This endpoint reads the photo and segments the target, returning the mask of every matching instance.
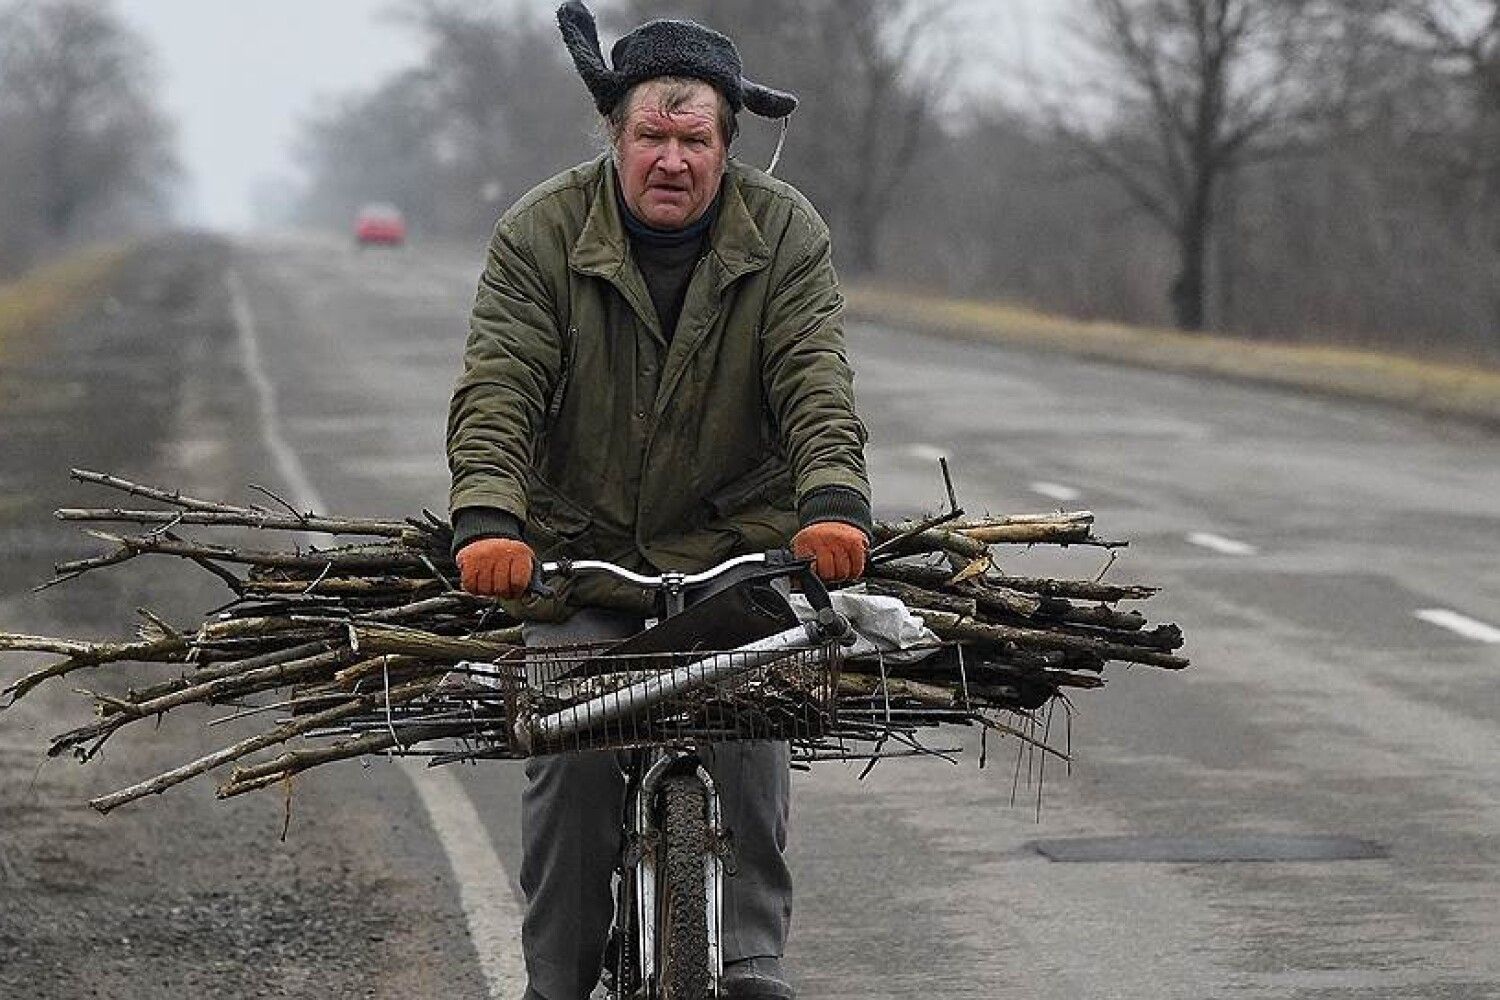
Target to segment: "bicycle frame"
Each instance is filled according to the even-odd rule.
[[[659,1000],[662,995],[662,913],[659,909],[662,857],[657,848],[666,839],[658,825],[658,793],[667,777],[688,773],[702,787],[707,837],[702,856],[709,996],[717,996],[723,973],[723,924],[725,855],[730,834],[723,827],[717,786],[697,750],[671,746],[650,746],[632,751],[624,824],[625,847],[616,869],[620,879],[612,938],[616,950],[611,989],[619,1000]],[[713,653],[609,693],[543,716],[516,720],[513,734],[519,746],[558,745],[567,738],[633,716],[688,690],[735,676],[802,651],[810,652],[848,635],[849,625],[829,606],[827,594],[805,563],[787,562],[787,576],[798,575],[821,599],[817,621],[806,622],[727,652]],[[688,588],[706,584],[738,568],[770,564],[770,554],[741,556],[697,575],[673,572],[650,577],[601,561],[564,561],[539,565],[533,587],[544,592],[543,575],[569,576],[589,572],[605,573],[663,595],[664,614],[669,618],[683,611]]]

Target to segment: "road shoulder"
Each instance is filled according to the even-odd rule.
[[[86,800],[198,755],[236,737],[235,723],[206,730],[204,723],[233,709],[134,725],[113,738],[102,757],[85,766],[42,756],[49,736],[89,721],[90,700],[73,693],[74,686],[112,692],[160,675],[148,667],[110,667],[46,686],[0,713],[0,995],[34,998],[201,996],[476,997],[485,995],[454,889],[409,782],[394,766],[353,764],[239,801],[216,802],[210,777],[101,818]],[[96,552],[100,544],[50,517],[55,506],[78,505],[88,490],[67,480],[70,465],[110,470],[140,481],[167,483],[199,495],[245,498],[247,482],[262,481],[271,463],[253,434],[223,279],[231,254],[222,240],[171,236],[129,254],[105,290],[27,336],[27,351],[0,356],[0,542],[0,630],[119,639],[131,631],[136,607],[147,606],[178,626],[195,622],[222,597],[211,579],[181,565],[143,560],[37,594],[30,592],[56,561]],[[0,661],[0,679],[8,681],[39,662],[7,653]]]
[[[942,298],[856,285],[846,291],[850,318],[942,337],[995,343],[1153,369],[1237,380],[1335,397],[1391,405],[1432,416],[1500,427],[1500,371],[1423,361],[1394,354],[1348,348],[1253,341],[1211,334],[1191,335],[1174,331],[1068,319],[1001,303]]]

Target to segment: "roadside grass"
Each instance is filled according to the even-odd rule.
[[[1500,426],[1500,371],[1417,359],[1383,352],[1340,347],[1244,340],[1222,335],[1190,335],[1176,331],[1070,319],[1004,303],[953,299],[857,285],[846,290],[849,315],[855,319],[963,339],[983,340],[1165,370],[1213,375],[1402,406],[1436,415],[1461,418]]]
[[[97,304],[130,252],[129,246],[111,244],[85,248],[26,272],[10,282],[0,284],[0,361],[23,347],[27,341],[81,309]]]

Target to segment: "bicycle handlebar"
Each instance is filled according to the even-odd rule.
[[[555,592],[544,582],[547,576],[570,577],[588,573],[607,575],[662,595],[666,604],[666,614],[670,616],[682,610],[682,596],[685,591],[710,582],[734,570],[749,566],[765,568],[751,572],[763,575],[795,577],[815,609],[820,610],[831,607],[827,589],[813,571],[811,560],[798,558],[788,550],[782,549],[733,557],[706,570],[695,573],[670,571],[657,575],[641,574],[605,560],[559,560],[535,564],[529,591],[544,597],[554,596]]]
[[[709,582],[738,567],[749,565],[763,565],[771,561],[768,554],[763,552],[734,557],[707,570],[692,574],[673,572],[656,575],[641,574],[604,560],[563,560],[541,563],[537,569],[540,576],[556,575],[566,577],[584,573],[602,573],[642,587],[659,590],[671,587],[693,587]]]

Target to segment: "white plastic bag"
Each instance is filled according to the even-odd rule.
[[[848,619],[857,637],[855,644],[844,654],[851,657],[880,654],[892,663],[908,663],[924,659],[938,650],[939,638],[896,597],[867,594],[861,584],[850,588],[832,592],[830,596],[834,608]],[[804,594],[796,593],[790,595],[791,606],[801,620],[810,620],[817,616]]]

